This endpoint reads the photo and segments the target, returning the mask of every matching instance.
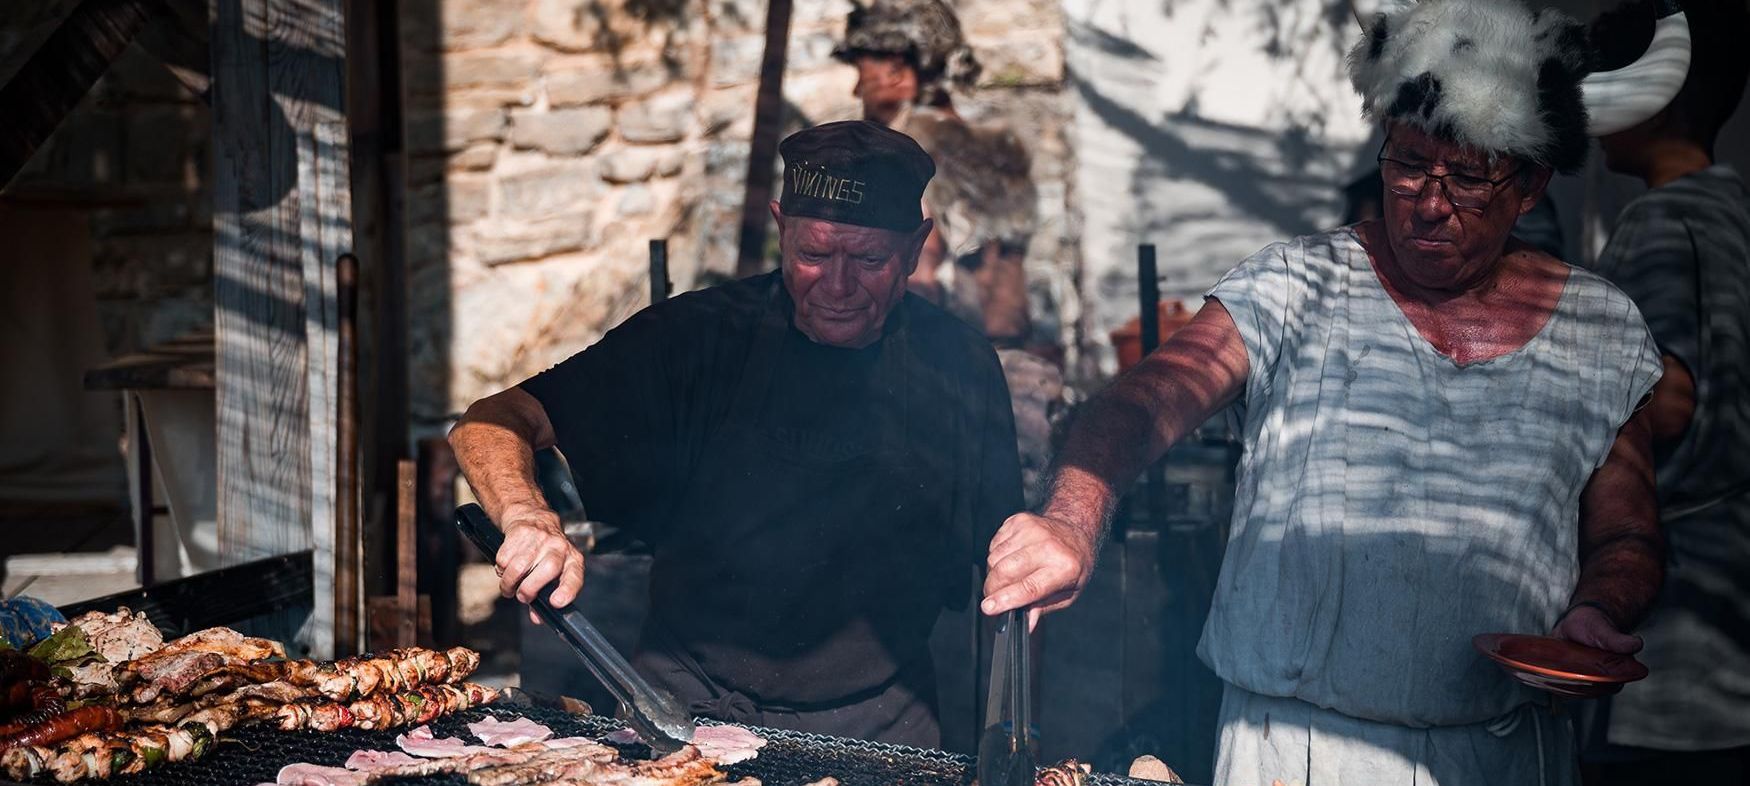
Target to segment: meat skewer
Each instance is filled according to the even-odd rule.
[[[463,646],[441,651],[419,648],[396,649],[377,655],[352,657],[329,663],[309,660],[267,661],[226,666],[210,672],[188,685],[183,695],[201,697],[241,686],[281,682],[312,690],[330,701],[347,701],[382,691],[398,691],[420,685],[459,682],[474,672],[479,666],[479,655]]]
[[[426,723],[436,718],[496,700],[498,691],[471,683],[456,685],[428,685],[408,692],[376,694],[347,704],[331,702],[304,702],[282,705],[275,708],[272,716],[281,730],[307,730],[330,731],[345,728],[375,730],[416,723]]]
[[[104,778],[113,775],[137,773],[162,764],[198,758],[210,749],[214,741],[213,732],[201,723],[189,723],[176,728],[160,725],[153,725],[130,731],[88,733],[54,746],[19,746],[0,753],[0,771],[13,780],[24,781],[46,773],[63,783],[89,777]]]

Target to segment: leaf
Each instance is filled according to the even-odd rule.
[[[0,652],[11,651],[16,651],[17,648],[7,639],[3,636],[0,636]]]
[[[52,666],[78,660],[92,654],[93,649],[83,631],[75,625],[68,625],[48,638],[38,643],[29,650],[28,655]]]

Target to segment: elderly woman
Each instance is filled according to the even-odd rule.
[[[1662,568],[1647,423],[1637,409],[1661,374],[1656,346],[1631,300],[1602,279],[1509,238],[1516,219],[1536,206],[1553,171],[1577,169],[1586,154],[1588,118],[1620,120],[1623,112],[1587,84],[1581,29],[1554,12],[1533,13],[1511,0],[1429,0],[1374,18],[1350,63],[1368,113],[1383,124],[1384,218],[1268,246],[1216,284],[1193,324],[1088,405],[1060,455],[1051,498],[1040,513],[1011,516],[993,541],[984,612],[1065,607],[1087,581],[1100,535],[1125,483],[1218,408],[1242,398],[1245,446],[1231,536],[1199,654],[1226,683],[1216,770],[1217,783],[1531,784],[1573,781],[1573,732],[1550,711],[1547,697],[1518,684],[1471,649],[1472,635],[1493,632],[1546,633],[1625,654],[1639,647],[1631,632],[1657,592]]]

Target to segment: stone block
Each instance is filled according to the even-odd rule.
[[[657,158],[655,166],[657,177],[671,177],[680,174],[685,166],[686,158],[686,151],[679,146],[662,150]]]
[[[450,156],[447,162],[447,169],[454,171],[478,171],[490,169],[496,160],[499,147],[497,143],[488,141],[471,145],[461,151]]]
[[[586,162],[568,161],[555,163],[501,176],[498,181],[497,216],[501,219],[526,219],[585,209],[591,205],[601,190],[594,168]]]
[[[556,59],[548,64],[543,77],[549,104],[555,107],[578,106],[647,95],[680,78],[679,74],[673,74],[656,54],[622,54],[618,56],[603,54]]]
[[[823,25],[842,32],[846,18],[852,9],[852,0],[801,0],[793,5],[791,21],[792,29],[805,29],[819,25]],[[761,23],[763,27],[763,16],[760,16]]]
[[[1064,76],[1064,53],[1062,38],[1047,31],[1008,35],[999,46],[975,47],[976,56],[984,66],[980,76],[980,87],[1028,87],[1041,86],[1054,87],[1062,84]]]
[[[445,56],[443,82],[446,90],[477,88],[526,88],[534,79],[541,65],[540,58],[531,52],[517,51],[490,50],[479,52],[466,52]]]
[[[548,111],[518,110],[512,112],[512,142],[518,149],[537,149],[558,155],[576,155],[585,153],[592,149],[606,136],[613,126],[613,112],[605,107],[583,107]]]
[[[476,259],[487,265],[497,265],[524,260],[535,259],[585,249],[593,239],[592,214],[585,209],[532,221],[515,221],[501,220],[483,223],[471,236],[468,245]]]
[[[622,184],[646,181],[656,173],[658,161],[670,151],[665,149],[632,147],[604,153],[599,158],[602,179],[611,183]]]
[[[462,150],[474,143],[503,140],[506,123],[505,112],[497,109],[463,109],[443,111],[418,110],[409,113],[407,120],[407,138],[410,151],[414,153],[449,152]]]
[[[565,52],[582,52],[595,50],[603,43],[608,26],[611,5],[619,5],[586,0],[535,0],[530,10],[533,36],[539,42]]]
[[[452,225],[472,222],[486,217],[490,209],[490,178],[478,175],[448,177],[444,182],[430,184],[414,190],[408,196],[407,219],[410,224],[447,223]]]
[[[764,34],[751,33],[734,37],[714,39],[711,43],[710,69],[711,83],[715,88],[754,82],[759,78],[764,50]]]
[[[738,138],[748,138],[752,133],[753,109],[757,94],[757,85],[744,85],[738,87],[713,91],[700,102],[700,120],[705,136],[725,135]]]
[[[714,31],[720,35],[741,32],[758,32],[763,30],[766,17],[766,4],[757,0],[708,0]],[[797,7],[793,4],[792,15]]]
[[[803,73],[831,68],[854,70],[831,57],[838,36],[838,32],[817,31],[815,32],[792,32],[788,46],[786,68],[788,72]]]
[[[502,44],[521,31],[524,20],[522,14],[506,11],[505,4],[497,0],[438,0],[421,4],[416,8],[406,10],[402,15],[402,40],[407,47],[424,52],[484,48]]]
[[[650,214],[655,208],[655,199],[650,189],[642,184],[633,184],[622,191],[618,204],[618,215],[623,218],[641,217]]]
[[[622,139],[635,144],[657,144],[677,142],[684,138],[688,128],[692,123],[693,96],[688,93],[676,92],[655,97],[627,105],[619,113],[619,132]]]

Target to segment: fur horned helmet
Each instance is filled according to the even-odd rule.
[[[957,16],[943,0],[874,0],[868,5],[852,0],[852,9],[847,18],[844,38],[834,47],[833,56],[846,63],[854,63],[857,55],[864,53],[903,56],[917,69],[920,93],[917,100],[921,104],[937,103],[947,88],[970,89],[982,69],[966,42]]]
[[[1690,49],[1686,17],[1673,5],[1663,13],[1648,51],[1632,65],[1609,72],[1591,73],[1592,56],[1583,26],[1556,10],[1530,10],[1517,0],[1425,0],[1389,7],[1363,24],[1364,34],[1349,57],[1349,74],[1368,116],[1378,122],[1399,121],[1492,153],[1510,155],[1564,172],[1577,171],[1586,159],[1589,137],[1615,133],[1646,120],[1666,106],[1681,88],[1687,71]]]

